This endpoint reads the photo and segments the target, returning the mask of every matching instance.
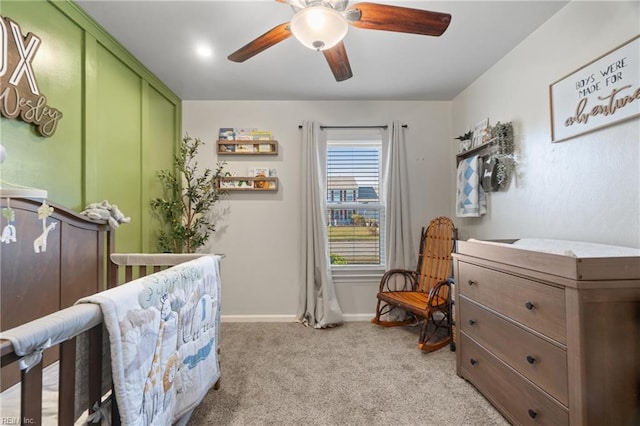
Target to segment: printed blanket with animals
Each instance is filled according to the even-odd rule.
[[[78,303],[95,303],[100,305],[109,337],[114,388],[122,423],[126,425],[170,425],[194,408],[218,379],[220,375],[217,347],[219,336],[219,301],[220,293],[219,256],[205,256],[130,282],[117,287],[79,300]]]

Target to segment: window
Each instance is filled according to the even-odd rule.
[[[380,195],[381,187],[381,158],[382,146],[380,129],[353,130],[349,133],[342,130],[329,130],[327,132],[327,194],[327,225],[329,250],[332,266],[345,265],[361,265],[384,266],[384,206]]]

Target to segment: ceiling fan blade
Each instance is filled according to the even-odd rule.
[[[360,16],[359,19],[349,19],[356,13],[347,15],[350,23],[354,26],[359,28],[366,29],[381,30],[425,35],[438,36],[442,35],[449,25],[451,18],[450,14],[410,8],[364,2],[353,5],[349,10],[359,12]]]
[[[342,41],[332,48],[322,51],[328,63],[337,82],[347,80],[353,76],[352,72],[344,44]]]
[[[263,34],[228,56],[228,59],[235,62],[243,62],[272,46],[286,39],[292,35],[288,22],[279,25],[275,27]]]

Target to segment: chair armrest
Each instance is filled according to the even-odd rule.
[[[379,292],[400,291],[414,291],[418,287],[416,271],[413,271],[401,269],[393,269],[386,272],[381,279],[379,288]],[[388,285],[398,279],[403,281],[403,285],[398,288],[390,288]]]
[[[435,299],[438,295],[440,298],[448,300],[450,293],[450,287],[451,283],[447,280],[442,280],[435,284],[432,288],[429,293],[428,299],[430,306]],[[442,296],[442,291],[446,288],[447,292],[447,297]]]

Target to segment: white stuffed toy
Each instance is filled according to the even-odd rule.
[[[123,214],[115,204],[110,205],[106,199],[99,203],[92,203],[86,206],[84,210],[80,214],[84,215],[93,220],[104,220],[109,222],[110,226],[114,229],[118,227],[120,223],[129,223],[131,219]]]

